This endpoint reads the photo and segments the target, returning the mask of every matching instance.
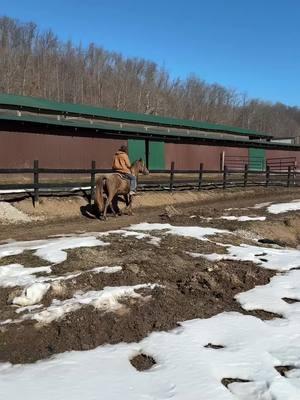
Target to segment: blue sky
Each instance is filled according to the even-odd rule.
[[[16,18],[25,22],[34,20],[42,30],[51,28],[62,40],[72,39],[76,43],[81,42],[84,46],[91,42],[113,51],[120,52],[126,56],[135,56],[152,60],[163,66],[175,77],[185,78],[190,74],[194,74],[211,83],[216,82],[241,92],[245,92],[251,97],[300,106],[300,54],[299,50],[300,36],[300,0],[180,0],[167,1],[161,0],[142,1],[132,0],[80,0],[53,0],[45,2],[34,0],[0,0],[0,14]]]

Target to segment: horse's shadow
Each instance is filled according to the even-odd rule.
[[[98,209],[95,204],[88,204],[80,207],[81,214],[85,217],[91,219],[101,219],[101,214],[100,214]],[[121,215],[122,213],[118,205],[119,202],[124,203],[126,203],[124,198],[116,196],[112,201],[112,205],[114,209],[118,215]],[[113,213],[110,207],[108,207],[108,212],[109,214],[113,214]]]
[[[88,205],[81,206],[80,209],[82,215],[87,218],[92,219],[98,219],[100,218],[100,214],[97,208],[94,204],[86,204]]]

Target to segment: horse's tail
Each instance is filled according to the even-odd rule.
[[[103,197],[104,191],[104,186],[106,178],[107,177],[99,177],[96,181],[95,198],[95,202],[94,202],[97,208],[99,213],[102,214],[104,209],[104,195]]]

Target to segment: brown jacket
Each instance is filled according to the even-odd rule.
[[[129,158],[126,152],[121,151],[117,151],[115,155],[114,156],[113,162],[112,169],[117,172],[130,173],[131,173],[130,168],[131,166]]]

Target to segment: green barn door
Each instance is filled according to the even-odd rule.
[[[128,152],[130,160],[132,163],[136,160],[142,158],[146,163],[148,160],[148,169],[153,170],[165,169],[165,146],[163,142],[157,142],[149,141],[147,147],[145,141],[146,140],[132,139],[128,139]],[[148,154],[146,158],[146,150],[148,150]]]
[[[249,169],[252,170],[260,170],[260,171],[265,169],[265,149],[255,148],[249,148],[248,152],[249,162]]]
[[[145,145],[145,141],[143,140],[133,139],[129,139],[128,142],[128,153],[131,163],[141,158],[145,161],[146,160]]]
[[[151,170],[158,170],[165,169],[165,146],[164,142],[151,142],[150,140],[149,145],[148,164],[148,168]]]

